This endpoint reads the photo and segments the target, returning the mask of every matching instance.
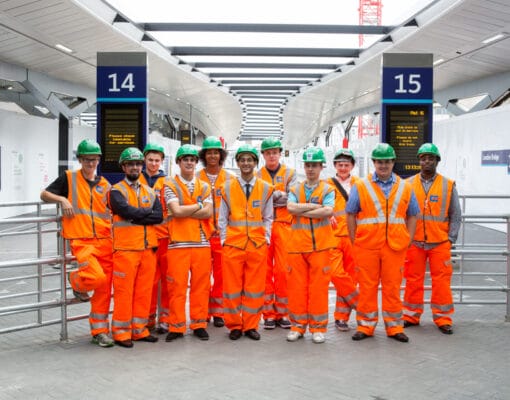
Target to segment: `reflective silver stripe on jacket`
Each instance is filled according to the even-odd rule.
[[[397,191],[394,199],[392,208],[388,216],[387,221],[383,211],[382,206],[377,195],[376,194],[374,189],[368,178],[365,178],[360,181],[363,186],[365,186],[372,201],[376,209],[377,214],[377,218],[369,218],[357,219],[357,225],[374,224],[405,224],[405,219],[396,217],[397,210],[400,203],[405,188],[405,184],[404,180],[400,179],[398,185]]]
[[[71,179],[72,201],[72,205],[74,214],[79,215],[89,215],[92,217],[109,220],[111,214],[104,212],[106,213],[99,213],[95,212],[91,209],[86,209],[78,208],[78,194],[77,190],[78,182],[78,175],[79,171],[73,171],[71,174]],[[103,202],[106,202],[106,195],[103,199]]]

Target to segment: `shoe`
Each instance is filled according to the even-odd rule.
[[[404,320],[404,328],[407,328],[415,326],[419,326],[419,322],[413,322],[406,320]]]
[[[163,334],[168,333],[168,324],[166,323],[160,323],[158,328],[155,329],[156,334]]]
[[[453,329],[451,325],[447,324],[440,326],[437,328],[439,329],[441,333],[445,334],[449,334],[449,335],[453,334]]]
[[[335,320],[335,325],[336,327],[339,331],[344,332],[349,331],[349,327],[346,321],[344,320]]]
[[[133,343],[131,339],[126,339],[128,340],[115,340],[114,343],[119,346],[122,347],[127,348],[131,348],[134,346]]]
[[[246,336],[252,339],[253,340],[260,340],[261,337],[257,330],[253,329],[251,329],[244,332],[245,336]]]
[[[89,302],[91,297],[89,296],[87,292],[80,292],[75,290],[75,289],[71,286],[73,294],[75,298],[76,298],[82,302]],[[70,271],[67,275],[68,280],[71,285],[70,275],[71,273]]]
[[[326,339],[325,338],[324,334],[321,332],[314,332],[312,335],[312,339],[313,343],[320,344],[320,343],[324,343]]]
[[[352,337],[352,340],[356,341],[360,341],[373,336],[369,335],[368,335],[360,331],[356,331]]]
[[[301,332],[297,331],[290,331],[287,336],[287,341],[292,342],[294,342],[303,337],[303,335]]]
[[[232,329],[229,334],[229,338],[232,340],[238,340],[242,335],[242,331],[239,329]]]
[[[275,329],[276,327],[276,322],[273,318],[269,318],[264,321],[264,329],[269,330]]]
[[[389,337],[394,339],[400,342],[407,343],[409,340],[408,336],[404,333],[402,332],[394,335],[390,336]]]
[[[73,289],[73,296],[82,302],[89,302],[91,297],[89,296],[87,292],[79,292]]]
[[[288,318],[284,317],[277,320],[276,319],[276,324],[283,329],[290,329],[291,327],[291,323]]]
[[[114,340],[112,339],[104,333],[102,333],[95,335],[92,339],[92,343],[99,345],[101,347],[110,347],[114,346]]]
[[[183,333],[179,332],[169,332],[166,337],[165,341],[168,342],[170,342],[176,339],[181,338],[184,336]]]
[[[223,327],[224,325],[224,321],[222,317],[214,316],[213,317],[213,325],[216,327]]]
[[[158,337],[155,336],[150,334],[150,335],[137,339],[134,340],[137,341],[141,341],[145,342],[154,343],[158,341],[159,340]]]
[[[193,335],[197,337],[201,340],[205,340],[203,341],[209,340],[209,335],[205,329],[203,328],[196,328],[198,329],[193,330]]]

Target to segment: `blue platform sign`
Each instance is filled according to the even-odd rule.
[[[102,148],[103,154],[99,170],[111,183],[119,181],[124,176],[118,163],[121,152],[128,147],[138,147],[141,151],[145,147],[147,135],[147,80],[146,53],[135,52],[127,53],[97,53],[97,60],[97,139]]]
[[[403,177],[414,175],[420,170],[416,155],[419,148],[423,143],[432,141],[432,125],[433,83],[432,54],[384,53],[383,57],[382,84],[382,111],[381,115],[382,141],[390,144],[395,150],[397,157],[394,172]]]

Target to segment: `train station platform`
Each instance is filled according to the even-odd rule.
[[[406,344],[387,338],[380,320],[375,337],[359,342],[352,341],[351,337],[355,329],[354,316],[350,318],[351,332],[337,332],[331,316],[325,344],[314,344],[309,334],[294,344],[286,341],[287,330],[264,331],[260,325],[261,341],[254,341],[244,336],[238,341],[229,341],[227,329],[209,326],[210,341],[200,341],[188,332],[184,338],[166,344],[164,334],[156,344],[136,342],[134,348],[101,348],[90,343],[87,320],[69,322],[69,339],[61,342],[59,325],[0,334],[0,400],[29,399],[176,399],[226,399],[267,400],[271,399],[400,400],[506,400],[510,398],[510,322],[505,322],[506,309],[504,305],[457,304],[454,319],[454,335],[443,335],[433,324],[429,309],[424,315],[421,326],[405,329],[411,341]],[[2,259],[9,249],[19,252],[18,244],[3,238],[2,243]],[[489,241],[494,231],[477,227],[477,235]],[[88,313],[88,303],[72,306],[83,313]],[[330,291],[330,313],[334,306],[334,291]],[[26,318],[21,314],[15,318]]]

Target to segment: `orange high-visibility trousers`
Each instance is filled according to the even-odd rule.
[[[167,272],[167,281],[169,296],[169,306],[170,314],[168,319],[169,323],[169,331],[184,333],[186,330],[186,301],[188,289],[188,282],[190,282],[189,297],[189,303],[190,329],[206,328],[207,324],[209,295],[210,289],[210,268],[211,252],[209,247],[187,247],[183,248],[172,248],[168,249],[168,258],[173,261],[169,264]]]
[[[224,319],[226,327],[230,330],[237,329],[244,331],[258,328],[264,301],[264,295],[267,259],[267,245],[265,244],[257,248],[249,240],[246,249],[241,249],[230,246],[223,246],[223,285]]]
[[[212,268],[213,284],[211,285],[211,289],[209,297],[209,316],[223,317],[223,286],[222,263],[222,248],[220,238],[218,235],[213,235],[210,240],[212,263]]]
[[[290,223],[275,221],[272,226],[271,241],[268,249],[264,304],[263,309],[263,319],[279,319],[288,316],[287,278],[287,263],[288,255],[286,249],[286,245],[291,234]]]
[[[114,307],[112,322],[112,335],[114,340],[122,341],[130,339],[136,340],[150,335],[147,327],[151,296],[152,284],[154,277],[156,261],[156,254],[154,250],[150,249],[146,249],[141,251],[130,251],[118,250],[114,252],[113,257],[114,266],[113,271]]]
[[[378,321],[378,288],[380,282],[382,287],[382,313],[387,335],[392,336],[403,331],[402,304],[400,297],[400,287],[402,280],[403,265],[405,260],[406,250],[396,251],[386,244],[380,249],[367,249],[354,245],[354,256],[358,270],[359,288],[359,297],[357,309],[357,330],[369,335],[373,335]]]
[[[169,314],[168,306],[169,302],[168,297],[168,290],[166,280],[168,261],[167,255],[168,251],[168,238],[158,238],[158,249],[156,255],[156,267],[152,291],[148,328],[151,328],[155,326],[157,316],[159,323],[168,323],[167,319]],[[158,293],[159,295],[159,311],[158,308]]]
[[[328,290],[331,277],[331,261],[330,250],[325,250],[309,253],[290,253],[288,263],[288,279],[287,279],[289,302],[289,315],[292,325],[291,330],[305,334],[307,326],[310,332],[326,332],[328,321]]]
[[[451,249],[451,243],[448,241],[428,250],[412,245],[407,252],[406,263],[404,271],[404,275],[406,281],[403,306],[404,312],[403,319],[413,323],[419,323],[422,314],[424,309],[424,282],[427,258],[429,262],[430,275],[432,282],[432,290],[430,302],[434,322],[437,326],[448,325],[452,325],[452,321],[451,316],[454,312],[453,299],[450,285],[452,276]]]
[[[331,281],[335,287],[337,295],[334,316],[334,320],[339,320],[348,321],[352,309],[356,309],[358,298],[357,284],[349,273],[345,269],[344,264],[346,259],[354,264],[352,257],[352,246],[348,237],[342,237],[337,248],[331,250],[332,268]],[[350,265],[348,268],[352,271],[353,269]]]
[[[78,260],[79,265],[83,265],[78,270],[70,272],[70,278],[71,286],[76,290],[81,292],[84,291],[95,290],[91,299],[91,310],[89,316],[89,323],[92,336],[102,333],[109,333],[109,317],[112,289],[113,254],[112,239],[107,238],[103,239],[76,239],[71,241],[71,250]]]

